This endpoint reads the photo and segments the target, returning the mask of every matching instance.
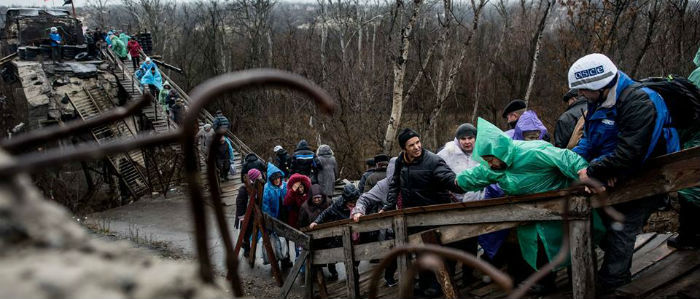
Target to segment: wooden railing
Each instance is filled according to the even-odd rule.
[[[591,243],[590,218],[592,209],[645,198],[694,186],[700,185],[700,146],[653,159],[634,176],[619,183],[608,195],[605,201],[597,196],[588,196],[583,192],[571,189],[521,196],[411,208],[364,216],[356,223],[350,219],[317,225],[314,230],[301,230],[313,240],[332,237],[343,239],[343,246],[319,250],[309,247],[311,264],[318,265],[341,262],[346,265],[348,298],[359,298],[358,278],[352,268],[355,261],[383,258],[392,248],[405,244],[422,244],[425,233],[433,233],[441,244],[451,243],[487,233],[541,221],[561,221],[566,201],[570,202],[568,213],[572,259],[574,298],[594,298],[594,276],[595,268],[589,247]],[[375,231],[392,227],[396,239],[352,245],[351,233]],[[407,266],[406,257],[399,257],[399,278]],[[271,224],[269,228],[281,235],[285,230]],[[415,231],[426,227],[430,229],[409,235],[409,230]],[[312,295],[313,289],[307,286],[307,299]]]

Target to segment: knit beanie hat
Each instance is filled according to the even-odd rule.
[[[361,196],[360,192],[354,184],[350,183],[345,185],[343,190],[342,197],[343,203],[346,203],[356,201]]]
[[[463,123],[465,124],[460,125],[456,131],[455,136],[458,139],[460,139],[467,136],[471,136],[475,137],[477,133],[476,129],[472,124],[468,123]]]
[[[404,149],[406,142],[410,139],[414,137],[420,137],[420,135],[416,132],[409,128],[405,128],[399,133],[398,138],[399,144],[401,149]]]
[[[254,169],[250,169],[247,174],[249,179],[252,181],[254,181],[260,178],[261,177],[261,173],[258,169],[252,168]]]

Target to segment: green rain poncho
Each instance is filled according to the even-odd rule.
[[[569,150],[557,148],[551,144],[544,141],[517,141],[513,140],[492,124],[479,117],[477,129],[477,137],[473,158],[480,162],[479,166],[460,173],[457,177],[457,184],[466,191],[474,191],[481,190],[491,184],[497,183],[507,195],[519,195],[539,193],[565,188],[578,178],[578,170],[587,168],[587,162],[580,156]],[[562,239],[562,223],[558,221],[546,221],[518,227],[518,238],[523,258],[536,270],[537,254],[537,241],[538,237],[542,240],[547,256],[550,260],[556,255],[560,248]],[[508,169],[502,170],[492,170],[481,157],[488,155],[494,156],[506,164]],[[593,222],[596,230],[603,230],[602,223],[594,212]]]
[[[127,50],[125,44],[115,35],[113,35],[111,39],[112,45],[111,49],[118,57],[123,59],[127,57]]]
[[[688,79],[700,88],[700,47],[697,52],[693,61],[697,68],[688,76]]]
[[[119,35],[119,39],[125,44],[123,45],[127,45],[130,38],[131,37],[125,34],[126,33],[122,33]]]
[[[697,124],[688,128],[678,129],[682,147],[684,149],[700,146],[700,124]],[[695,187],[691,188],[685,189],[678,191],[682,198],[700,207],[700,187]],[[693,62],[697,67],[688,77],[688,79],[700,88],[700,47],[693,61]]]

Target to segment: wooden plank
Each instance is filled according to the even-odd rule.
[[[405,245],[408,240],[408,235],[407,228],[404,215],[398,215],[393,218],[393,227],[395,235],[395,244],[397,247]],[[397,270],[399,277],[399,285],[403,285],[404,273],[406,273],[408,266],[408,258],[406,255],[402,255],[397,258]]]
[[[664,244],[667,240],[667,239],[671,237],[671,234],[657,234],[652,240],[648,241],[645,245],[635,252],[635,255],[642,256],[660,246]]]
[[[360,299],[360,294],[358,278],[358,274],[355,269],[353,251],[352,236],[352,232],[350,226],[345,226],[343,234],[343,245],[345,260],[344,260],[346,271],[346,280],[347,288],[348,292],[347,297],[353,299]]]
[[[296,279],[300,272],[301,267],[306,261],[309,256],[308,250],[303,250],[300,255],[297,259],[286,280],[285,281],[280,294],[280,298],[286,299]]]
[[[309,242],[310,238],[302,232],[297,230],[277,219],[266,214],[263,215],[265,222],[265,227],[270,230],[274,231],[277,235],[289,240],[293,241],[296,245],[302,247],[304,250],[309,248],[305,248]]]
[[[633,256],[632,265],[630,270],[633,277],[637,274],[673,253],[676,249],[666,245],[666,242],[663,242],[657,247],[650,251],[643,254],[636,254]]]
[[[354,232],[364,232],[375,231],[389,227],[392,223],[392,218],[376,218],[371,221],[360,220],[360,222],[349,222],[345,223],[346,226],[350,226]],[[307,233],[317,239],[334,236],[338,236],[342,235],[343,226],[328,226],[324,228],[317,228],[320,226],[326,224],[320,224],[313,230],[301,230]]]
[[[516,222],[514,223],[494,223],[457,225],[447,226],[431,229],[440,234],[440,241],[444,244],[450,243],[477,236],[483,234],[513,227],[522,224],[526,222]],[[355,260],[364,260],[379,259],[385,256],[389,250],[395,246],[399,246],[396,239],[393,240],[378,241],[356,245],[353,252]],[[342,247],[319,250],[314,250],[314,263],[318,265],[338,262],[342,262],[344,258]],[[420,233],[410,234],[407,243],[416,245],[423,244]],[[401,215],[395,217],[405,217]]]
[[[304,295],[305,299],[313,299],[314,297],[313,284],[313,279],[312,275],[305,275],[305,291]],[[305,263],[305,267],[306,271],[310,271],[313,272],[313,256],[312,251],[310,251]],[[310,244],[307,244],[308,247],[310,247]]]
[[[430,257],[435,259],[438,265],[434,272],[439,283],[443,291],[445,298],[450,299],[455,299],[461,297],[456,289],[452,278],[449,274],[443,260],[438,256],[434,254]],[[421,237],[424,243],[427,244],[442,245],[439,240],[438,232],[432,231],[422,232]]]
[[[635,252],[656,236],[656,233],[652,232],[653,233],[645,233],[638,235],[635,241],[635,245],[634,248]]]
[[[640,274],[640,276],[629,284],[617,289],[616,294],[623,297],[630,298],[640,298],[658,289],[669,282],[689,272],[700,265],[700,254],[695,251],[677,251]]]
[[[574,299],[591,299],[595,298],[595,266],[592,254],[593,250],[590,217],[583,220],[573,220],[569,222],[571,251],[572,285]],[[586,198],[578,197],[571,198],[572,213],[577,213],[588,212],[589,209]]]

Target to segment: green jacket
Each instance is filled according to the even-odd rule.
[[[700,48],[699,48],[693,61],[697,68],[688,76],[688,79],[700,88]]]
[[[125,44],[115,35],[113,35],[111,39],[112,45],[112,50],[118,57],[123,59],[127,57],[127,50]]]
[[[479,117],[477,129],[477,136],[473,158],[480,162],[480,166],[460,172],[457,177],[457,184],[466,191],[477,191],[497,182],[506,195],[518,195],[533,194],[566,188],[574,181],[578,179],[578,170],[586,168],[588,164],[583,158],[570,150],[557,148],[545,141],[514,141],[494,125]],[[550,260],[556,255],[560,248],[562,239],[562,221],[546,221],[518,227],[518,238],[523,258],[536,270],[537,252],[537,242],[538,236],[542,241],[547,255]],[[505,170],[492,170],[482,158],[487,155],[494,156],[508,165]],[[599,232],[604,230],[602,223],[594,212],[594,229]]]

